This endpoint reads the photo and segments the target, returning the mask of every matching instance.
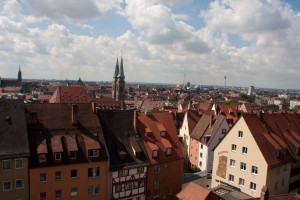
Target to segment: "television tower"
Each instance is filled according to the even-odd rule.
[[[224,86],[226,89],[226,76],[225,74],[224,81]]]

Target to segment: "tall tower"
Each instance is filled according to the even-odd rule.
[[[18,78],[18,82],[21,83],[22,81],[22,73],[19,65]]]
[[[124,101],[125,97],[125,78],[123,66],[123,60],[121,55],[120,67],[119,68],[119,72],[117,76],[116,83],[116,100],[119,101]]]
[[[114,74],[112,84],[112,98],[115,99],[116,99],[116,85],[117,77],[119,73],[119,69],[118,58],[117,56],[117,60]]]

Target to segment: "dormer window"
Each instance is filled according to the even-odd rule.
[[[282,154],[285,155],[286,155],[286,148],[282,149]]]
[[[275,153],[276,157],[279,157],[280,153],[278,150],[275,150]]]
[[[89,150],[89,157],[99,157],[99,150]]]
[[[166,133],[165,131],[161,131],[160,134],[161,137],[165,137]]]
[[[171,155],[172,153],[171,148],[167,148],[166,151],[166,155]]]
[[[56,153],[54,154],[55,160],[61,160],[61,153]]]
[[[44,154],[39,154],[39,162],[42,162],[40,163],[45,162],[46,162],[46,155]]]
[[[153,150],[152,152],[152,156],[153,158],[157,158],[158,156],[158,151],[157,150]]]
[[[74,160],[75,158],[76,160],[76,152],[74,151],[70,151],[70,159]]]

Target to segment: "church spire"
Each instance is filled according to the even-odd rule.
[[[123,64],[123,60],[121,55],[120,69],[119,72],[118,77],[125,77],[124,73]]]
[[[118,60],[118,56],[117,59],[115,70],[114,77],[117,77],[119,73],[119,67]]]
[[[18,78],[18,81],[21,82],[22,80],[22,74],[21,69],[19,64]]]

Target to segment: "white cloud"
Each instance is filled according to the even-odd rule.
[[[40,16],[47,17],[51,19],[68,19],[76,21],[81,21],[93,18],[100,17],[110,10],[114,9],[118,9],[120,6],[121,0],[78,0],[75,2],[72,0],[42,0],[44,1],[36,0],[25,0],[31,9],[33,13]]]

